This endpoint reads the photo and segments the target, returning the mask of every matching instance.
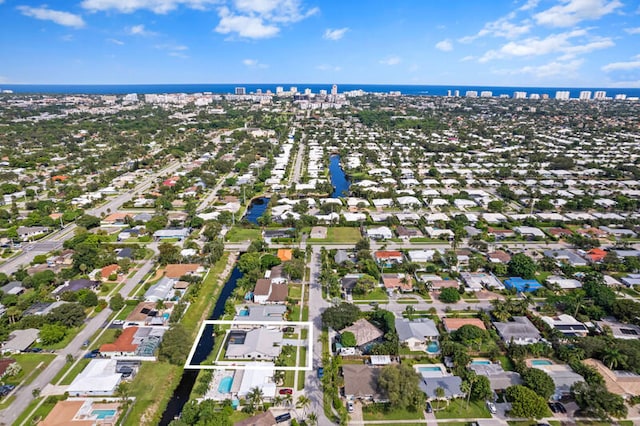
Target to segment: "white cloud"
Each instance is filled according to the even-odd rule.
[[[401,58],[397,56],[390,56],[379,61],[380,64],[387,65],[391,66],[399,64],[401,62]]]
[[[517,10],[524,11],[530,10],[536,8],[539,3],[539,0],[527,0],[524,5]]]
[[[633,28],[629,28],[625,29],[625,33],[626,32],[631,35],[640,34],[640,27],[637,27]]]
[[[230,12],[228,8],[224,7],[220,9],[219,14],[221,19],[218,25],[215,29],[216,32],[223,34],[237,33],[240,37],[247,38],[257,39],[273,37],[279,33],[280,29],[274,25],[266,24],[261,17],[235,15]]]
[[[335,41],[339,40],[344,37],[344,36],[349,29],[350,28],[344,27],[346,28],[334,29],[326,29],[323,35],[323,38],[327,40],[331,40]]]
[[[448,39],[445,39],[435,44],[435,48],[439,50],[447,52],[453,50],[453,46],[452,42]]]
[[[86,9],[92,11],[107,11],[114,10],[121,13],[131,13],[140,10],[149,10],[157,14],[165,14],[183,5],[189,8],[203,10],[209,5],[214,4],[219,4],[220,0],[83,0],[81,6]]]
[[[262,68],[260,69],[268,68],[268,65],[260,63],[258,60],[254,59],[244,59],[242,62],[244,65],[250,68]]]
[[[140,24],[131,27],[127,29],[127,32],[131,35],[150,36],[154,36],[158,34],[156,32],[150,31],[146,29],[144,24]]]
[[[68,12],[52,10],[45,7],[36,8],[27,6],[18,6],[17,9],[21,11],[23,15],[42,20],[48,20],[60,25],[77,28],[81,28],[85,26],[84,20],[80,16]]]
[[[622,71],[626,71],[635,69],[640,68],[640,55],[635,57],[636,61],[618,62],[610,63],[606,65],[601,68],[603,72]]]
[[[273,37],[279,33],[282,25],[298,22],[319,12],[319,8],[312,8],[308,10],[303,10],[300,0],[233,0],[230,6],[224,6],[219,9],[220,22],[215,29],[216,32],[224,34],[236,34],[241,37],[256,39]]]
[[[107,41],[114,44],[119,45],[124,45],[125,43],[117,39],[112,38],[108,38]]]
[[[550,63],[537,66],[526,66],[518,69],[506,70],[499,70],[494,73],[501,74],[509,74],[513,75],[518,74],[531,74],[536,77],[544,78],[561,75],[560,76],[568,77],[575,76],[584,61],[581,59],[577,59],[569,62],[555,61]]]
[[[573,45],[570,40],[574,38],[584,38],[588,36],[588,31],[584,29],[578,29],[572,31],[550,35],[542,39],[535,37],[528,38],[523,40],[510,42],[504,45],[500,49],[487,51],[483,56],[479,58],[479,62],[487,62],[496,59],[515,56],[518,57],[528,57],[544,55],[555,53],[561,53],[564,55],[559,59],[567,60],[579,55],[614,46],[614,42],[609,38],[601,37],[592,37],[581,44]]]
[[[538,24],[556,27],[568,27],[573,26],[585,20],[597,20],[603,16],[612,13],[623,5],[619,0],[560,0],[563,4],[554,6],[544,11],[535,14],[534,18]]]
[[[626,88],[640,88],[640,80],[636,80],[634,81],[619,81],[609,84],[609,87]]]
[[[481,30],[477,33],[475,35],[463,37],[458,40],[462,43],[469,43],[481,37],[487,36],[500,37],[508,39],[513,39],[529,32],[531,28],[530,22],[526,20],[516,24],[515,24],[510,21],[516,17],[515,13],[513,12],[492,22],[487,22]]]
[[[468,55],[460,59],[461,63],[462,62],[470,61],[476,59],[476,57],[472,55]]]

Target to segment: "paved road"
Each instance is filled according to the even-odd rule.
[[[300,182],[300,177],[302,174],[303,161],[304,157],[305,147],[303,143],[304,137],[304,133],[298,142],[298,147],[297,154],[295,159],[291,176],[289,180],[289,184],[292,188],[295,184]]]
[[[309,299],[309,319],[313,324],[314,335],[313,348],[313,369],[306,373],[305,384],[305,391],[312,402],[306,412],[315,412],[318,417],[318,426],[326,426],[334,424],[324,415],[323,402],[323,393],[320,381],[317,376],[317,366],[321,366],[322,350],[322,343],[320,339],[321,331],[321,312],[331,305],[322,297],[321,285],[318,279],[320,272],[320,248],[316,246],[313,250],[310,264]]]
[[[0,266],[0,271],[9,275],[13,273],[23,265],[29,265],[36,255],[46,253],[52,250],[60,249],[65,241],[71,238],[75,234],[76,224],[71,224],[51,234],[44,239],[33,243],[28,243],[24,245],[23,253],[9,260]],[[100,217],[108,212],[115,212],[126,202],[132,199],[135,194],[144,191],[155,183],[156,178],[175,171],[182,165],[177,161],[170,164],[157,172],[150,174],[140,183],[135,188],[113,198],[101,206],[85,212],[88,214]]]
[[[1,424],[12,424],[16,419],[26,408],[33,398],[32,392],[34,388],[44,389],[52,380],[57,373],[63,368],[66,363],[67,354],[71,354],[75,358],[83,356],[87,349],[83,347],[83,343],[91,338],[97,331],[103,327],[112,311],[108,307],[92,318],[87,320],[85,326],[72,341],[68,346],[58,352],[56,357],[38,376],[30,385],[23,387],[19,387],[15,392],[16,398],[8,408],[0,412]],[[148,259],[132,277],[126,280],[125,285],[120,289],[119,293],[126,299],[133,289],[140,283],[142,279],[153,267],[154,263],[153,259]],[[151,243],[146,246],[158,254],[157,243]]]

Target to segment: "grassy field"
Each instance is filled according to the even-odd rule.
[[[424,413],[420,411],[411,412],[403,409],[386,409],[376,410],[373,405],[363,407],[363,419],[372,421],[389,420],[413,420],[424,419]]]
[[[232,242],[239,242],[249,240],[255,240],[261,238],[261,233],[260,229],[246,229],[238,227],[233,227],[228,232],[225,237],[227,241]]]
[[[288,297],[298,300],[302,299],[301,298],[302,292],[302,285],[290,284],[288,288]]]
[[[388,296],[384,288],[377,288],[365,295],[357,294],[353,294],[353,299],[356,300],[372,301],[375,300],[388,300]]]
[[[327,237],[324,239],[309,239],[308,242],[340,243],[355,243],[362,238],[358,227],[329,227],[327,230]]]
[[[118,320],[125,320],[130,313],[135,309],[136,305],[126,305],[122,311],[117,315],[115,319]]]
[[[4,381],[5,384],[17,385],[21,383],[24,385],[31,383],[40,373],[56,356],[52,354],[44,354],[27,353],[23,354],[17,354],[10,356],[15,359],[22,368],[19,374],[13,377],[6,377]],[[38,369],[37,367],[42,362],[43,364]]]
[[[305,380],[306,376],[305,371],[298,371],[298,383],[297,390],[303,390],[304,388]]]
[[[436,418],[441,419],[470,418],[491,418],[491,415],[482,401],[471,401],[468,410],[466,406],[466,400],[462,399],[455,399],[450,402],[447,407],[445,401],[437,402],[438,401],[432,402]],[[438,409],[438,403],[442,407],[441,409]]]
[[[178,383],[182,371],[181,367],[162,362],[148,363],[144,362],[142,365],[139,372],[131,383],[131,394],[136,400],[128,416],[124,425],[136,426],[141,425],[154,425],[158,424],[164,410],[172,394],[173,390]]]
[[[67,376],[61,381],[60,385],[67,385],[71,384],[78,374],[80,374],[89,363],[92,360],[83,358],[72,368]],[[53,383],[57,383],[54,380]]]

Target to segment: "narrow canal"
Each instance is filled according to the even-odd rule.
[[[338,155],[331,155],[330,160],[329,169],[331,182],[334,188],[331,198],[336,198],[348,196],[349,193],[350,183],[345,174],[341,166],[340,161],[341,157]]]
[[[198,370],[186,369],[183,373],[180,383],[174,392],[160,421],[159,425],[164,426],[168,425],[173,419],[181,413],[182,409],[188,400],[198,375]],[[232,293],[236,286],[238,279],[244,275],[236,266],[224,286],[214,307],[209,319],[218,319],[223,315],[226,301]],[[197,346],[192,362],[194,364],[199,364],[205,360],[209,355],[214,346],[213,325],[207,325]]]
[[[252,201],[248,208],[245,216],[248,221],[253,224],[257,224],[258,218],[264,214],[267,209],[270,199],[271,198],[265,197],[261,197],[253,200]]]

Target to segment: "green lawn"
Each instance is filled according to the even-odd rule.
[[[363,419],[372,421],[387,420],[413,420],[424,419],[424,413],[420,410],[412,412],[402,409],[388,409],[382,404],[371,404],[363,407]]]
[[[44,354],[27,353],[23,354],[17,354],[10,356],[18,362],[22,369],[18,375],[13,377],[6,377],[4,381],[7,384],[17,385],[21,383],[24,385],[31,383],[40,373],[56,356],[52,354]],[[38,369],[37,367],[42,362],[43,364]]]
[[[0,410],[3,410],[10,406],[16,398],[15,394],[7,398],[8,397],[3,397],[2,400],[2,402],[0,402]]]
[[[353,294],[353,299],[357,301],[358,300],[370,301],[379,300],[388,300],[388,296],[384,288],[377,288],[365,295],[357,294]]]
[[[291,284],[288,288],[288,297],[293,299],[300,300],[302,295],[302,287],[301,285]]]
[[[54,344],[47,345],[40,343],[37,345],[46,350],[57,350],[62,349],[68,346],[69,344],[76,336],[84,326],[83,324],[81,327],[76,327],[67,329],[65,336],[61,341]]]
[[[309,239],[309,242],[341,243],[355,243],[359,241],[362,237],[358,227],[331,227],[327,229],[327,239]]]
[[[40,397],[32,400],[23,412],[18,417],[14,423],[14,425],[20,425],[26,422],[27,419],[29,415],[32,411],[43,398],[44,397]],[[25,423],[27,424],[31,424],[34,422],[29,422],[31,423]],[[30,420],[34,417],[29,417]]]
[[[450,402],[447,407],[445,401],[438,402],[436,401],[432,402],[436,418],[441,419],[470,418],[476,419],[479,418],[491,418],[491,415],[485,406],[483,401],[471,401],[468,410],[466,406],[466,400],[462,399],[455,399]],[[438,404],[441,404],[442,409],[438,409]]]
[[[227,241],[232,242],[239,242],[249,240],[253,241],[261,238],[261,233],[260,229],[246,229],[238,227],[232,227],[226,235],[225,237]]]
[[[126,305],[122,311],[117,315],[115,319],[118,320],[125,320],[130,313],[135,309],[136,305]]]
[[[69,373],[60,384],[63,385],[70,385],[73,381],[84,369],[88,365],[91,360],[83,358],[71,369]],[[52,383],[56,383],[55,379]],[[70,363],[67,365],[71,365]]]
[[[513,371],[514,369],[514,365],[510,358],[506,356],[501,356],[497,358],[501,362],[502,368],[506,371]]]
[[[183,370],[181,367],[162,362],[146,363],[145,361],[142,365],[138,373],[131,383],[131,396],[136,398],[133,406],[124,424],[132,426],[158,424],[164,410],[170,398]]]
[[[306,376],[305,371],[298,371],[298,383],[297,390],[303,390],[304,388],[305,380]]]
[[[120,329],[115,329],[107,328],[102,334],[98,340],[93,340],[102,330],[98,330],[98,332],[92,337],[92,343],[90,347],[91,350],[95,349],[99,349],[102,344],[115,342],[116,338],[116,333],[123,331]]]

